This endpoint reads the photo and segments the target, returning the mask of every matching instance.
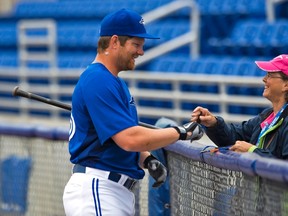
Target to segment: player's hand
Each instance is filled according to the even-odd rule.
[[[199,140],[203,136],[204,132],[201,126],[201,125],[196,122],[191,122],[187,123],[182,126],[176,126],[174,127],[177,131],[179,134],[179,139],[182,140],[190,140],[191,142],[195,140]]]
[[[153,178],[155,181],[153,185],[152,186],[153,188],[157,188],[161,186],[165,181],[167,177],[167,168],[157,159],[152,155],[151,155],[147,157],[144,162],[144,168],[147,168],[149,173]]]
[[[203,125],[207,127],[213,127],[217,124],[217,120],[215,116],[206,108],[204,108],[200,106],[197,106],[193,111],[191,117],[191,121],[195,121],[196,122],[201,123],[201,125]]]

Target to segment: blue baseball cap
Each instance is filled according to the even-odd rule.
[[[143,18],[137,13],[131,10],[126,9],[122,9],[115,12],[109,14],[105,16],[101,23],[100,32],[100,36],[110,36],[114,35],[123,36],[129,36],[142,38],[153,39],[158,39],[160,38],[146,33],[146,31]]]

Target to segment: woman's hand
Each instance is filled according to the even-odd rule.
[[[212,127],[216,125],[217,124],[217,120],[215,116],[210,113],[211,112],[207,109],[199,106],[192,111],[191,117],[191,121],[195,121],[207,127]]]
[[[248,152],[249,148],[255,145],[252,144],[244,141],[236,141],[234,145],[229,148],[229,150],[237,152]]]

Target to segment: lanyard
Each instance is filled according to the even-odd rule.
[[[273,120],[270,124],[266,124],[262,129],[258,137],[257,143],[256,145],[258,148],[259,142],[260,144],[260,139],[264,136],[267,131],[274,126],[277,121],[287,106],[288,104],[286,103],[276,115]]]

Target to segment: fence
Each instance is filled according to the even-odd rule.
[[[171,207],[172,215],[178,216],[195,215],[284,215],[288,215],[288,169],[287,162],[274,159],[261,158],[252,153],[238,154],[232,152],[202,153],[203,148],[207,148],[201,141],[192,143],[180,141],[166,148],[168,152],[168,163],[170,179]],[[64,215],[62,200],[63,188],[70,176],[71,170],[67,145],[68,129],[64,127],[60,128],[31,125],[14,125],[0,124],[0,140],[1,178],[0,215],[59,216]],[[147,215],[147,181],[143,180],[140,187],[141,192],[137,194],[139,206],[138,215]]]
[[[272,215],[283,216],[288,214],[288,177],[288,169],[287,162],[274,159],[268,159],[262,158],[252,153],[238,154],[233,152],[225,151],[216,154],[206,153],[200,153],[204,146],[191,145],[183,143],[171,146],[167,148],[170,173],[171,201],[172,211],[172,215],[243,215]]]

